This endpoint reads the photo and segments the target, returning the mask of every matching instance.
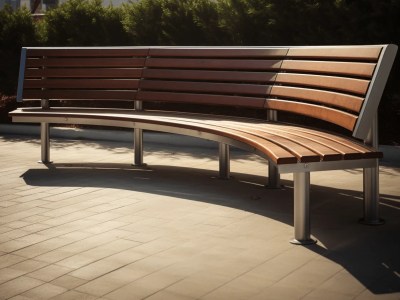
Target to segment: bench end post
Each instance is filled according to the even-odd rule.
[[[222,179],[229,179],[230,177],[230,158],[229,145],[224,143],[219,143],[219,178]]]
[[[290,242],[296,245],[306,245],[315,244],[317,241],[311,238],[310,229],[309,199],[310,179],[310,172],[297,172],[293,173],[294,181],[294,228],[295,234],[294,238]]]

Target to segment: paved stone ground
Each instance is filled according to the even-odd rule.
[[[52,142],[52,157],[54,164],[47,166],[36,163],[40,155],[38,139],[4,134],[0,139],[0,299],[175,299],[400,299],[400,168],[381,167],[381,214],[386,220],[386,225],[374,227],[357,224],[362,211],[361,189],[362,179],[360,170],[333,171],[312,174],[311,201],[312,233],[320,241],[315,245],[305,247],[289,244],[293,231],[292,183],[290,174],[283,176],[283,190],[268,190],[263,187],[267,166],[260,158],[233,150],[231,168],[234,177],[229,181],[216,179],[218,163],[215,149],[161,146],[156,144],[145,144],[147,168],[130,167],[132,152],[128,143],[56,140]]]

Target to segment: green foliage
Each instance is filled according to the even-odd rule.
[[[125,12],[124,25],[131,38],[132,43],[140,45],[201,45],[218,44],[220,40],[218,36],[219,32],[218,21],[218,16],[216,3],[210,0],[185,0],[181,1],[169,0],[141,0],[143,1],[129,3],[124,6]]]
[[[29,11],[25,9],[14,11],[7,5],[4,9],[0,10],[0,94],[9,95],[13,95],[16,89],[19,67],[20,49],[24,46],[34,46],[38,44],[38,38],[36,33],[35,26]]]
[[[127,43],[127,37],[123,28],[122,21],[122,10],[111,6],[103,8],[101,0],[69,0],[58,7],[48,12],[45,17],[44,30],[46,38],[46,44],[50,46],[89,46],[112,45],[123,45]]]

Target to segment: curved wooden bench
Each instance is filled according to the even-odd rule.
[[[309,196],[310,172],[337,169],[364,168],[364,221],[369,224],[379,224],[378,205],[378,160],[383,154],[377,150],[377,108],[397,50],[395,45],[366,46],[284,47],[122,47],[100,48],[22,48],[20,78],[17,99],[21,101],[37,99],[41,101],[41,107],[19,109],[10,113],[14,122],[40,122],[42,130],[42,162],[49,163],[49,124],[54,123],[115,126],[135,129],[135,164],[143,165],[143,130],[153,130],[193,136],[216,141],[220,144],[220,177],[229,178],[229,144],[256,153],[269,161],[269,186],[279,187],[279,173],[294,172],[295,232],[294,243],[306,244],[315,242],[310,235],[309,212]],[[253,119],[233,116],[180,112],[142,110],[145,102],[184,103],[209,107],[220,106],[231,106],[256,109],[265,112],[265,119]],[[277,111],[284,111],[323,120],[345,128],[350,134],[345,136],[316,127],[310,128],[301,125],[278,122]],[[54,100],[115,101],[133,101],[132,109],[74,107],[70,108],[50,107],[49,103]]]

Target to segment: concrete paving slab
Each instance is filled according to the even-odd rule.
[[[109,141],[53,139],[51,153],[54,163],[48,166],[36,163],[40,155],[38,138],[12,134],[1,134],[0,139],[0,275],[0,299],[44,297],[46,290],[50,290],[54,299],[125,299],[283,299],[318,299],[323,295],[332,299],[400,299],[400,168],[397,164],[396,148],[390,148],[391,154],[380,168],[381,214],[386,221],[386,225],[374,227],[360,225],[357,221],[362,213],[362,170],[347,170],[313,173],[311,179],[311,230],[319,244],[305,247],[289,244],[293,234],[293,183],[291,174],[282,175],[283,188],[279,190],[265,190],[267,163],[258,157],[238,150],[232,152],[232,180],[215,179],[218,172],[217,147],[213,144],[194,144],[184,139],[170,145],[149,140],[145,145],[145,169],[129,165],[134,160],[130,141]]]

